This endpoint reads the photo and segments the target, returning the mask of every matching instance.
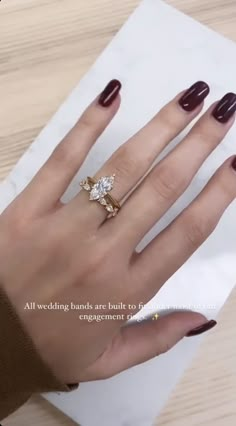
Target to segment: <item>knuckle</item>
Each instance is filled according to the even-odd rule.
[[[139,168],[144,167],[144,162],[139,159],[139,156],[134,155],[134,151],[130,146],[126,145],[118,149],[115,153],[111,159],[111,163],[115,165],[115,170],[117,177],[117,181],[119,178],[119,176],[123,178],[132,176]]]
[[[87,135],[85,134],[96,135],[97,133],[97,128],[100,128],[101,124],[102,123],[98,123],[93,119],[92,118],[88,112],[87,112],[83,114],[76,125],[73,130],[78,134],[81,135]]]
[[[168,331],[167,333],[163,333],[161,332],[157,333],[155,332],[154,338],[155,352],[155,356],[159,356],[168,352],[173,346],[173,342],[171,342],[168,336]]]
[[[160,121],[164,127],[170,128],[171,125],[173,125],[173,121],[172,120],[173,118],[170,110],[168,106],[169,105],[166,105],[160,110],[156,117],[156,119],[160,120]]]
[[[179,114],[175,114],[175,106],[173,111],[173,105],[171,104],[167,104],[160,110],[156,118],[159,119],[163,129],[167,129],[169,134],[174,132],[172,131],[176,132],[179,128],[181,123],[180,120]]]
[[[186,177],[182,175],[184,174],[176,172],[171,166],[164,165],[166,166],[158,166],[150,180],[150,184],[152,188],[157,195],[165,200],[173,200],[179,197],[182,192],[187,185]]]
[[[212,218],[207,217],[200,213],[192,212],[188,212],[183,214],[183,227],[182,225],[183,230],[183,234],[189,243],[191,248],[196,249],[202,244],[213,231],[216,225]]]
[[[168,352],[169,352],[173,345],[170,343],[172,342],[166,341],[161,344],[157,353],[157,356],[164,354]]]
[[[51,157],[50,161],[60,165],[61,163],[65,164],[70,163],[74,156],[73,152],[70,151],[72,151],[69,146],[67,139],[64,139],[55,149]]]
[[[195,139],[197,143],[202,143],[212,149],[220,143],[223,138],[225,133],[225,129],[219,129],[219,127],[211,124],[211,122],[209,122],[209,118],[206,114],[198,121],[192,129],[189,135],[190,136]]]
[[[87,140],[94,141],[99,136],[101,129],[93,121],[89,116],[89,114],[84,114],[79,120],[77,124],[76,124],[68,134],[57,146],[54,150],[51,157],[51,161],[61,164],[61,163],[70,165],[77,162],[77,159],[74,153],[73,145],[77,141],[78,137],[81,141],[89,141]]]
[[[235,199],[236,193],[235,182],[231,180],[228,172],[228,168],[224,167],[220,168],[222,169],[219,169],[216,175],[215,179],[218,191],[224,201],[225,209],[232,200]]]

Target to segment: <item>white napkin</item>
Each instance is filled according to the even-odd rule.
[[[119,78],[123,84],[121,110],[95,146],[66,194],[68,200],[78,191],[78,183],[83,176],[92,175],[100,167],[116,148],[141,127],[157,112],[159,108],[177,93],[200,79],[209,83],[212,91],[206,102],[206,107],[229,91],[236,91],[236,49],[235,44],[157,0],[144,0],[91,69],[75,89],[23,157],[6,180],[0,186],[0,206],[1,210],[25,187],[55,147],[72,126],[87,105],[102,89],[111,78]],[[167,354],[121,374],[109,380],[80,385],[79,389],[71,394],[58,396],[54,394],[46,396],[50,401],[83,426],[150,426],[167,400],[172,389],[190,361],[201,339],[185,339]],[[160,308],[183,307],[202,312],[212,319],[216,316],[234,286],[236,273],[235,261],[236,257],[236,203],[233,203],[224,216],[215,232],[179,271],[174,275],[146,308],[146,312]],[[234,127],[224,141],[204,164],[186,192],[159,223],[152,230],[142,244],[145,244],[177,215],[185,205],[189,203],[201,189],[215,170],[227,157],[236,152],[236,127]]]

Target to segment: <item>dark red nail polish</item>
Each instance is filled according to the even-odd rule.
[[[190,331],[186,336],[189,337],[196,336],[201,334],[207,331],[208,331],[217,325],[217,322],[214,320],[212,320]]]
[[[236,111],[236,94],[232,93],[228,93],[220,100],[213,111],[212,115],[217,121],[221,123],[225,123],[233,116]]]
[[[235,159],[233,159],[231,164],[232,168],[236,171],[236,157],[233,158]]]
[[[210,89],[208,85],[204,82],[202,81],[198,81],[200,82],[197,82],[188,89],[180,99],[179,102],[180,106],[186,111],[190,112],[194,110],[195,108],[199,106],[208,95],[210,91]]]
[[[109,107],[114,101],[118,95],[120,91],[121,87],[121,85],[120,81],[116,80],[111,80],[113,81],[110,81],[101,94],[98,101],[99,104],[104,107]]]

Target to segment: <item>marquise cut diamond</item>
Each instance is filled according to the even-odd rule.
[[[118,214],[120,207],[119,203],[115,200],[113,198],[109,193],[113,188],[115,179],[115,174],[111,175],[113,176],[108,176],[102,177],[96,181],[95,178],[88,177],[80,182],[80,186],[85,190],[89,192],[89,198],[90,200],[99,202],[106,210],[108,212],[107,219],[114,217]]]
[[[91,191],[90,194],[90,200],[98,200],[103,198],[108,193],[113,189],[114,181],[114,176],[109,176],[111,177],[106,176],[99,179],[97,183],[93,186]]]

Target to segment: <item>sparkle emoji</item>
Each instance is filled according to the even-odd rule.
[[[160,316],[156,313],[152,318],[152,320],[157,320],[159,317]]]

